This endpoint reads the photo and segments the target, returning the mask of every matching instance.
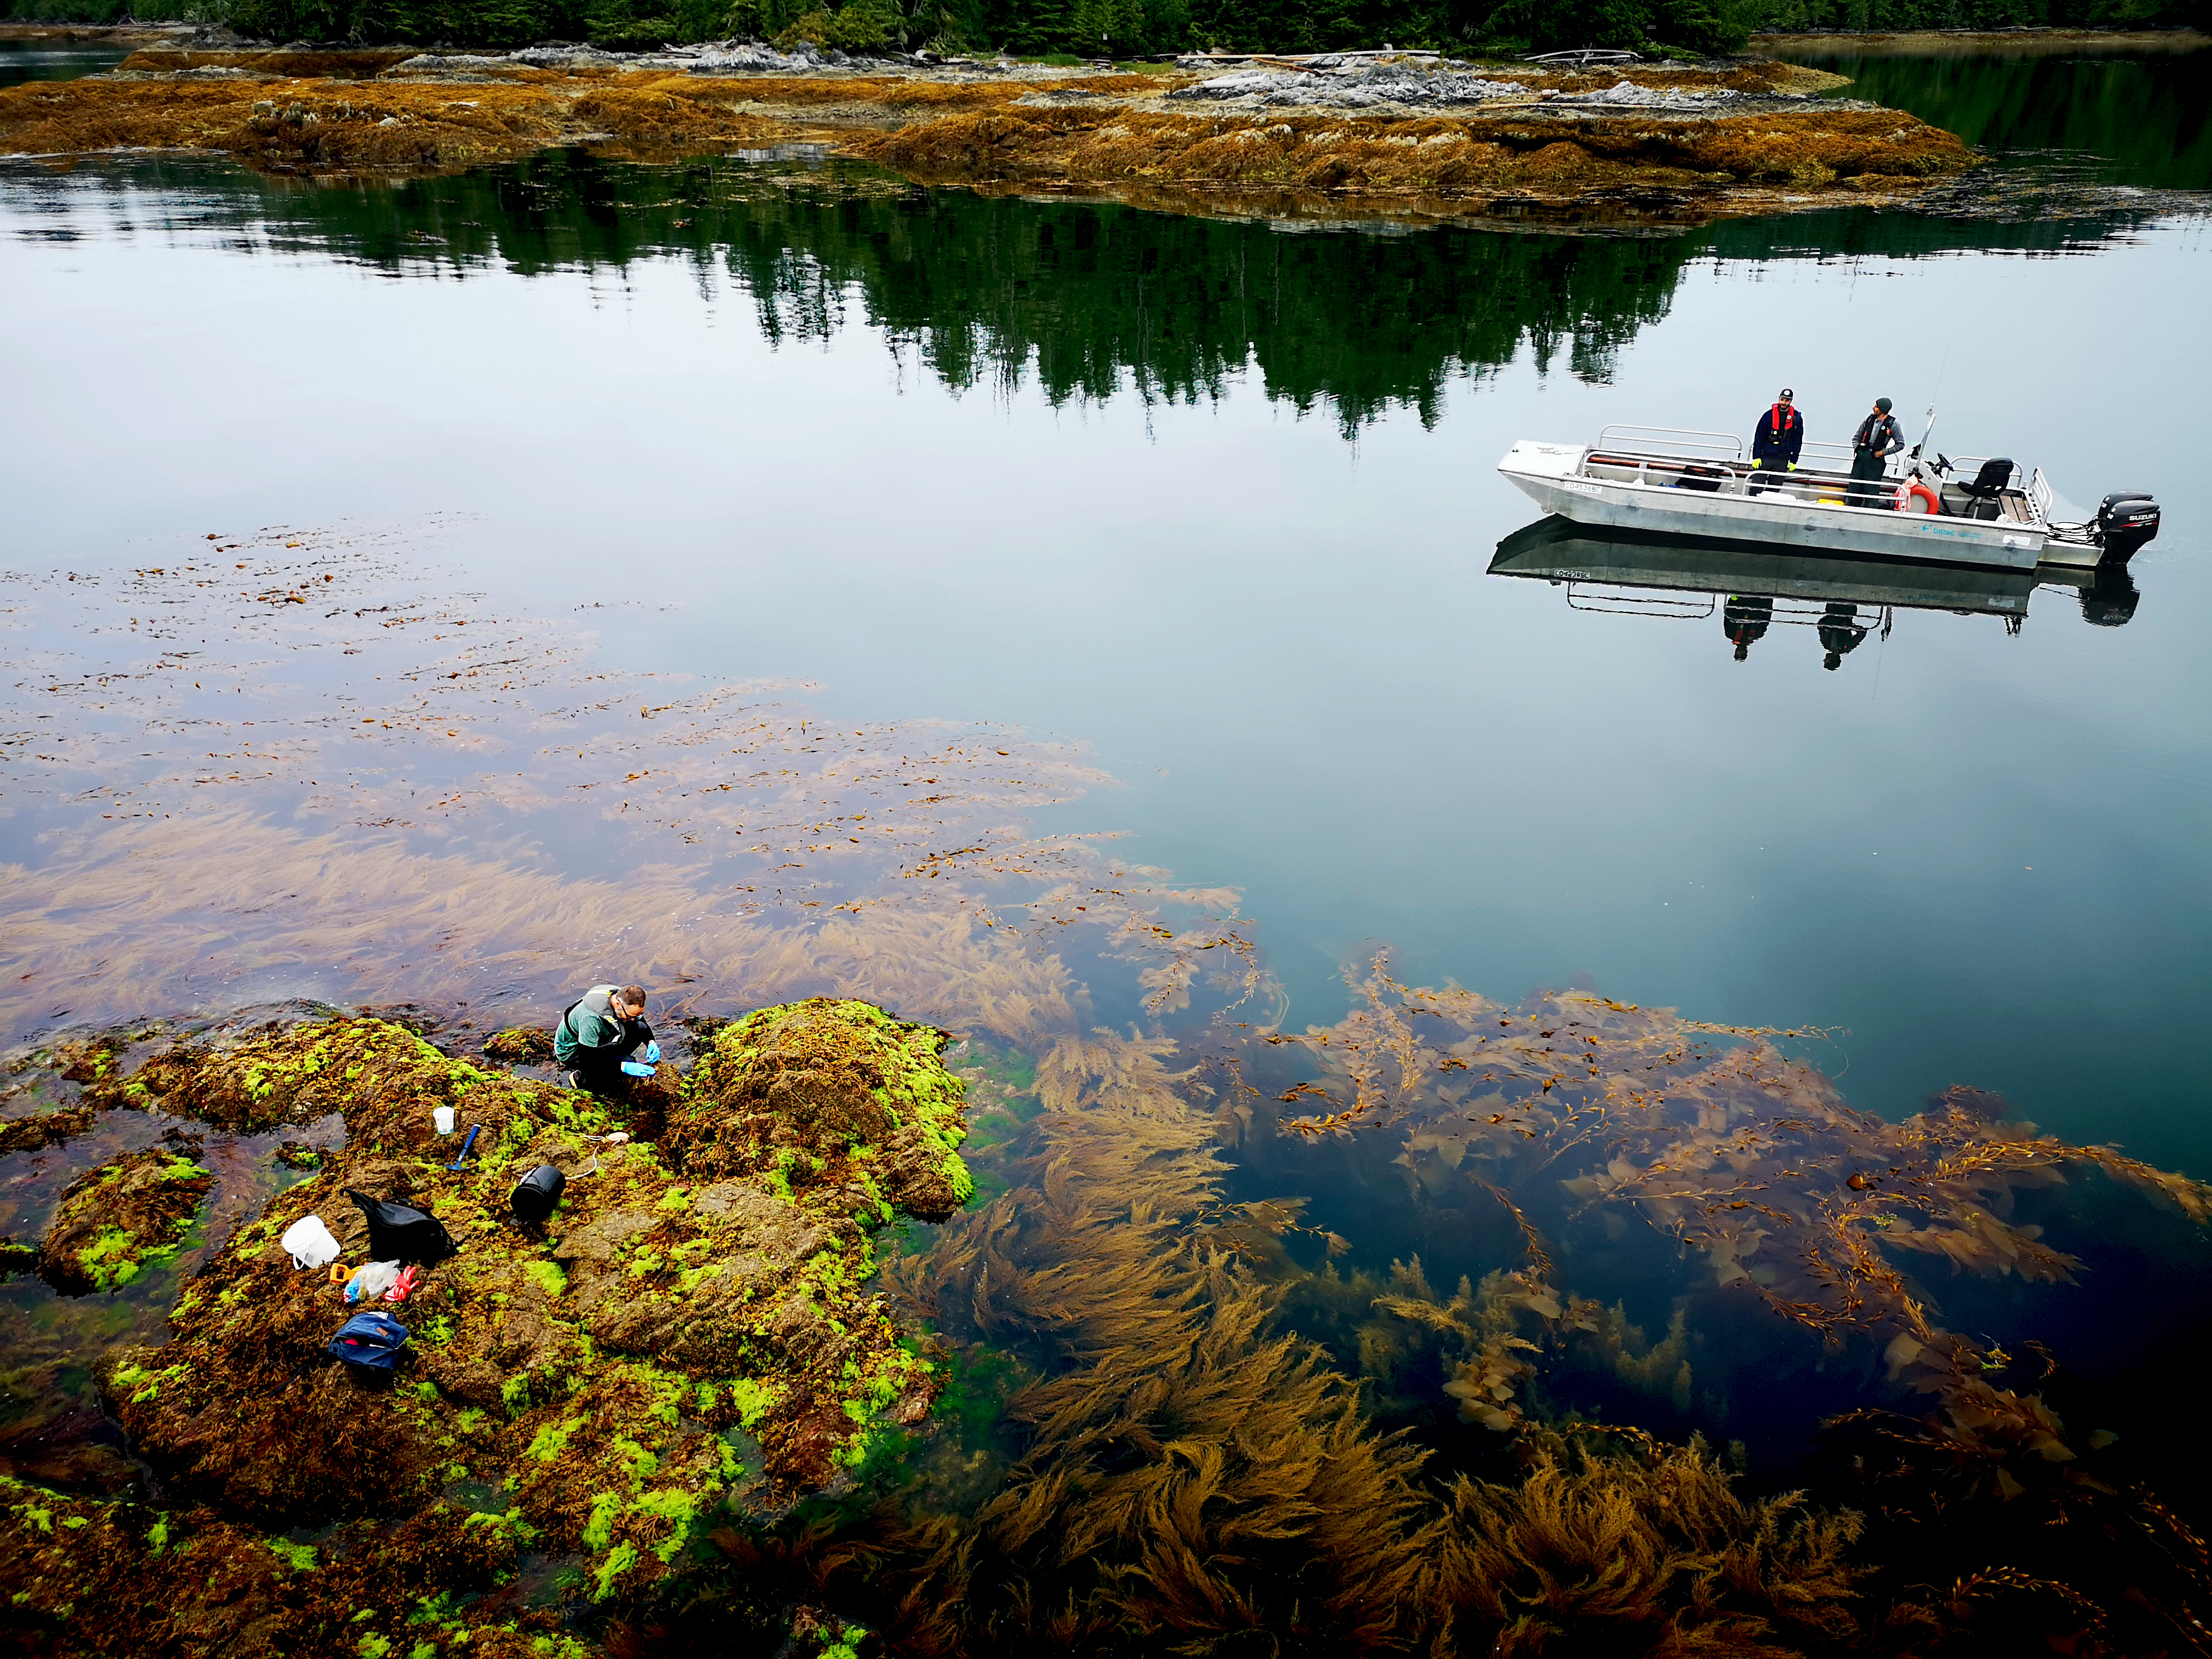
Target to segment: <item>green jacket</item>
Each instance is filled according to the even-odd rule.
[[[633,1048],[651,1037],[650,1029],[642,1019],[627,1021],[614,1012],[612,998],[620,987],[611,984],[594,986],[564,1013],[553,1037],[556,1065],[572,1066],[580,1050]]]

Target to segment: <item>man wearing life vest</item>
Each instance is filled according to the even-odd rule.
[[[1871,481],[1882,480],[1886,475],[1887,457],[1906,447],[1898,422],[1891,416],[1892,399],[1878,397],[1869,416],[1863,421],[1852,441],[1854,457],[1850,475],[1853,481],[1850,492],[1852,505],[1876,507],[1884,504],[1884,491]]]
[[[639,986],[596,985],[565,1011],[554,1035],[556,1065],[572,1073],[574,1085],[597,1094],[618,1097],[627,1091],[629,1081],[623,1063],[642,1045],[646,1063],[659,1063],[659,1046],[643,1018],[647,994]]]
[[[1787,386],[1781,391],[1775,404],[1763,413],[1754,429],[1753,447],[1753,467],[1759,471],[1786,471],[1796,468],[1805,433],[1802,416],[1794,409],[1794,392]],[[1750,483],[1750,494],[1761,494],[1762,485],[1755,477]]]

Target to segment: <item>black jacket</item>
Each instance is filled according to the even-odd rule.
[[[1754,430],[1753,457],[1755,462],[1773,461],[1794,465],[1800,458],[1804,434],[1804,421],[1794,406],[1785,410],[1780,404],[1771,406],[1761,416]]]
[[[1893,416],[1870,412],[1855,434],[1852,444],[1856,452],[1884,457],[1905,447],[1900,428]]]

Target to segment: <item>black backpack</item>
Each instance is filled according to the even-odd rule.
[[[518,1221],[530,1224],[542,1224],[556,1208],[567,1182],[562,1171],[549,1164],[537,1166],[520,1182],[510,1194],[510,1206]]]
[[[443,1225],[433,1216],[413,1207],[380,1200],[355,1189],[345,1189],[347,1194],[362,1211],[369,1234],[368,1252],[371,1260],[433,1264],[455,1254],[456,1248]]]

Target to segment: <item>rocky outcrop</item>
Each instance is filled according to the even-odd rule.
[[[137,1152],[85,1173],[66,1188],[40,1247],[38,1268],[42,1277],[64,1294],[82,1295],[115,1288],[136,1278],[148,1261],[172,1254],[180,1246],[215,1177],[191,1158],[160,1146]]]
[[[319,1174],[282,1193],[195,1277],[172,1313],[173,1342],[110,1354],[102,1375],[113,1409],[143,1453],[178,1489],[259,1526],[412,1513],[463,1479],[502,1488],[534,1549],[580,1557],[589,1595],[601,1598],[639,1589],[678,1565],[735,1498],[775,1506],[837,1484],[888,1434],[927,1413],[939,1380],[866,1286],[875,1264],[869,1235],[900,1213],[943,1217],[973,1191],[959,1158],[961,1086],[937,1059],[945,1037],[856,1003],[819,1001],[763,1011],[722,1028],[688,1078],[666,1066],[618,1103],[454,1059],[398,1025],[343,1018],[184,1048],[146,1063],[167,1110],[264,1126],[343,1113],[347,1139]],[[324,1273],[295,1271],[276,1240],[301,1216],[322,1216],[352,1266],[367,1260],[367,1231],[349,1188],[434,1213],[459,1246],[392,1314],[410,1329],[408,1360],[387,1382],[355,1375],[323,1352],[349,1310]],[[515,1221],[507,1198],[520,1176],[549,1163],[568,1177],[562,1203],[541,1226]],[[665,1118],[659,1143],[626,1138],[629,1125]],[[460,1129],[440,1138],[432,1121],[435,1107],[452,1106]],[[477,1148],[459,1170],[449,1167],[472,1124]]]

